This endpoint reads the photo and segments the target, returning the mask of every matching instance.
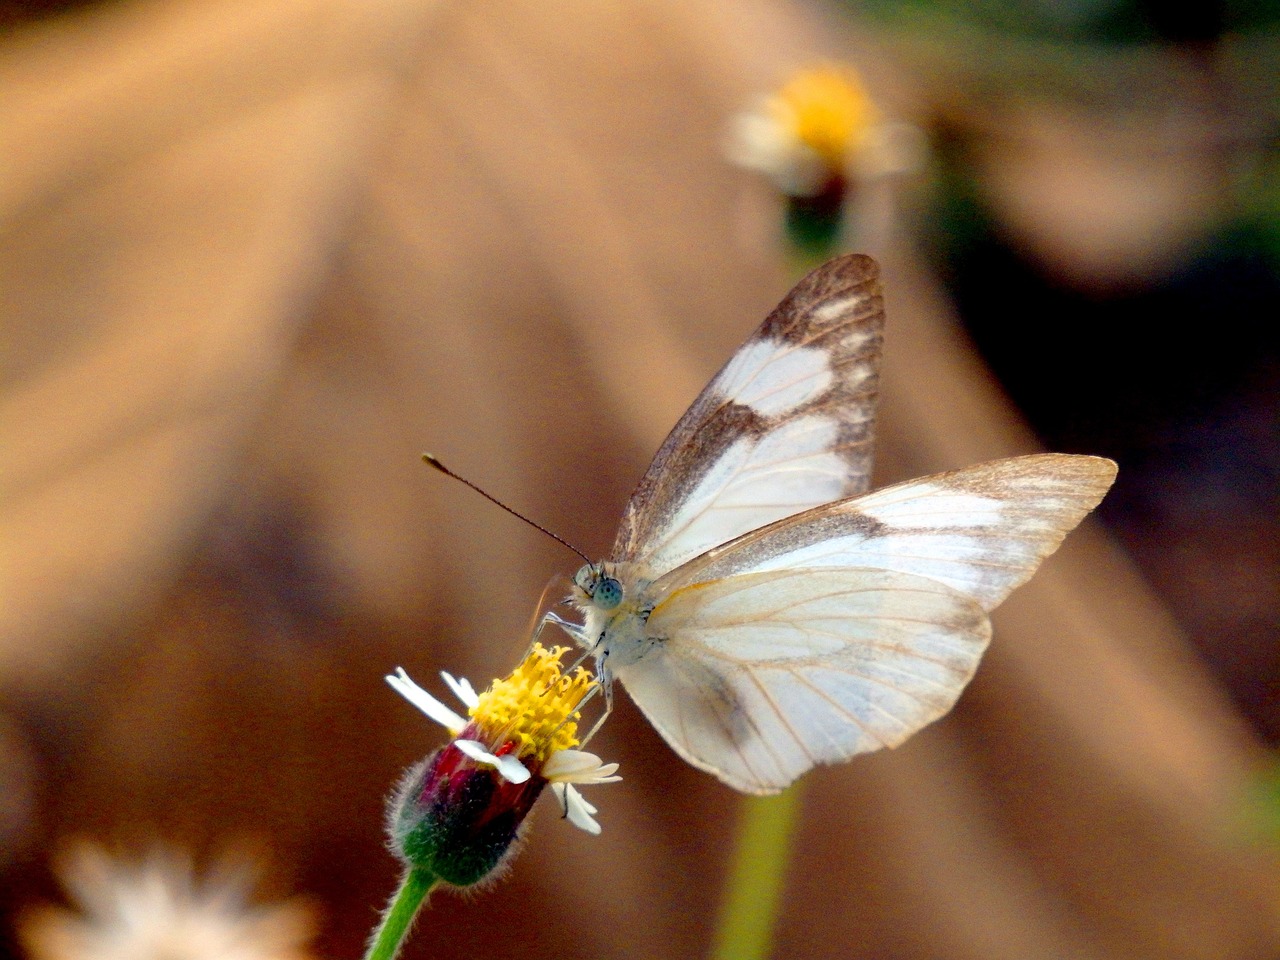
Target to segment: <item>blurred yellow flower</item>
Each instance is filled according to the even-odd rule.
[[[869,128],[880,118],[857,75],[849,70],[832,67],[825,67],[798,72],[773,96],[767,100],[766,106],[776,123],[786,128],[795,140],[813,150],[833,169],[845,169],[850,156],[865,142]]]
[[[765,175],[785,194],[792,197],[813,197],[840,189],[845,181],[912,169],[917,164],[921,145],[919,131],[906,124],[886,122],[870,98],[858,74],[849,67],[829,65],[797,71],[781,88],[734,118],[726,150],[732,162]]]

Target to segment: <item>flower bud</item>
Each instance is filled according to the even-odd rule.
[[[524,820],[548,781],[533,776],[520,783],[513,783],[494,767],[477,762],[451,742],[411,769],[403,782],[394,803],[389,828],[393,850],[408,865],[421,868],[450,884],[461,887],[471,886],[492,875],[515,848]]]

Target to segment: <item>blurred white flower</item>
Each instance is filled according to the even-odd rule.
[[[172,851],[155,851],[139,862],[116,860],[97,844],[81,843],[69,850],[57,872],[76,909],[45,907],[29,910],[20,919],[18,934],[33,960],[307,960],[312,956],[305,946],[315,931],[313,911],[296,901],[272,905],[255,905],[249,902],[250,882],[248,871],[224,872],[197,881],[188,860]]]

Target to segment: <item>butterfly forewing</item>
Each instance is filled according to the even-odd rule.
[[[829,504],[756,530],[686,563],[652,585],[656,596],[664,596],[689,584],[762,571],[832,567],[873,568],[927,577],[964,594],[989,611],[1032,575],[1037,566],[1099,501],[1114,480],[1115,464],[1102,458],[1047,454],[1001,460],[892,486],[858,498]]]
[[[895,745],[948,710],[974,672],[989,637],[989,620],[977,603],[934,580],[880,570],[824,569],[746,574],[684,588],[671,595],[650,615],[649,629],[666,640],[651,655],[618,671],[619,678],[660,733],[685,759],[740,790],[759,793],[777,792],[816,764],[841,761],[862,752]]]
[[[869,257],[847,256],[820,267],[797,286],[709,384],[666,439],[629,502],[614,547],[613,560],[642,562],[649,577],[664,573],[718,545],[765,524],[866,490],[869,480],[883,313],[877,266]]]

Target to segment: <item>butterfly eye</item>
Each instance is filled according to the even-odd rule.
[[[596,583],[592,599],[597,607],[607,610],[617,607],[622,600],[623,592],[620,582],[615,578],[603,575]]]

